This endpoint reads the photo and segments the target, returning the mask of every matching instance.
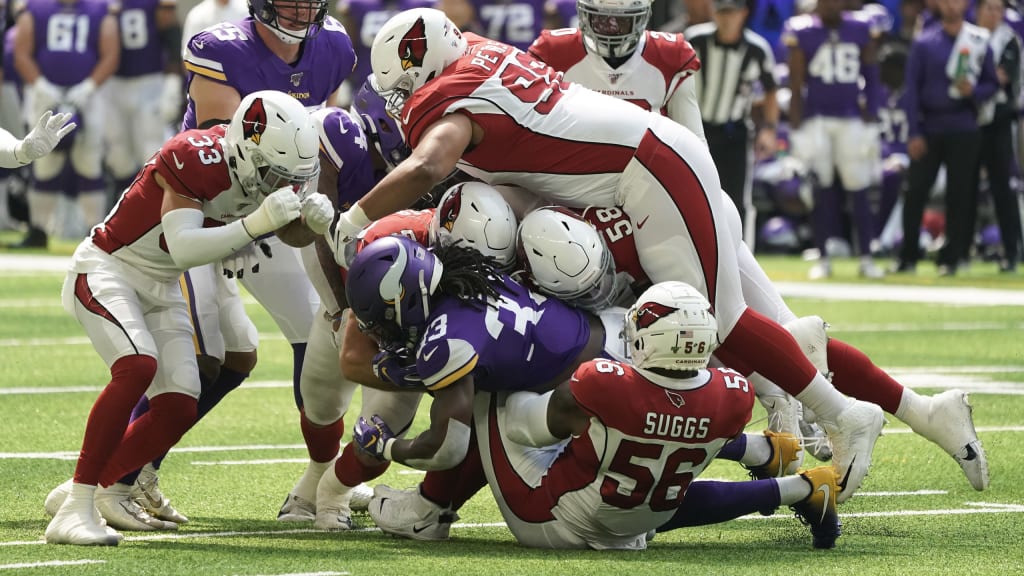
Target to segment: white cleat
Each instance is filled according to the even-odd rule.
[[[836,421],[831,423],[819,418],[819,422],[828,434],[831,442],[833,454],[833,465],[838,473],[840,492],[837,496],[837,502],[846,502],[860,486],[867,474],[871,464],[873,448],[885,423],[882,409],[876,405],[851,399],[846,409],[838,415]]]
[[[418,487],[408,490],[397,490],[384,485],[377,485],[374,489],[374,496],[369,505],[370,516],[381,530],[386,533],[416,540],[437,541],[449,539],[449,531],[452,523],[459,519],[455,512],[445,509],[430,501],[421,495]]]
[[[316,504],[298,496],[290,492],[281,507],[276,521],[285,522],[305,522],[314,521],[316,517]]]
[[[318,483],[316,497],[316,513],[313,527],[320,530],[339,531],[345,531],[353,529],[352,514],[350,503],[354,489],[342,484],[335,474],[333,468],[329,468],[323,475]]]
[[[131,488],[131,495],[143,508],[146,512],[157,519],[178,524],[188,523],[189,519],[171,506],[170,501],[162,492],[159,483],[159,479],[156,469],[150,464],[146,464],[142,469],[134,484]]]
[[[817,460],[823,462],[827,462],[831,460],[833,455],[831,446],[826,433],[817,423],[812,423],[802,419],[799,422],[800,436],[802,444],[806,452],[810,453]]]
[[[162,531],[177,530],[178,524],[155,518],[145,511],[132,496],[131,487],[124,484],[116,483],[107,488],[98,488],[95,495],[96,508],[110,526],[120,530],[133,531]]]
[[[800,404],[796,399],[789,396],[764,395],[757,398],[767,411],[768,419],[768,430],[772,432],[789,434],[797,438],[801,438],[800,421]],[[797,450],[791,468],[786,474],[792,474],[801,466],[804,458],[804,450]]]
[[[352,489],[351,494],[350,507],[352,511],[364,512],[368,510],[369,504],[374,495],[373,488],[364,483],[361,483]]]
[[[915,432],[938,445],[958,463],[974,489],[981,491],[989,486],[989,471],[985,452],[977,435],[972,416],[972,410],[967,393],[957,389],[951,389],[930,398],[930,407],[926,423],[915,428]]]
[[[314,528],[319,530],[336,531],[347,531],[353,529],[353,523],[351,517],[351,509],[347,506],[338,506],[329,505],[318,507],[314,522]]]
[[[45,539],[47,543],[52,544],[115,546],[121,541],[122,536],[111,528],[107,526],[93,504],[87,499],[78,500],[65,498],[66,505],[60,506],[49,523],[45,531]]]
[[[44,503],[45,510],[48,516],[54,517],[62,506],[64,502],[71,493],[73,483],[73,479],[69,479],[50,491]]]

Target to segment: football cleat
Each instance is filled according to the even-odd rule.
[[[459,518],[454,511],[444,509],[421,495],[418,487],[407,490],[397,490],[384,485],[377,485],[374,489],[374,496],[369,505],[370,516],[381,530],[386,533],[415,540],[436,541],[448,539],[451,524]]]
[[[352,489],[351,494],[350,507],[352,511],[363,512],[367,511],[371,499],[373,498],[374,494],[373,488],[364,483],[361,483]]]
[[[767,412],[768,429],[774,432],[781,432],[791,434],[795,436],[799,435],[800,406],[798,401],[787,395],[783,396],[773,395],[758,396],[758,399]]]
[[[927,421],[913,430],[922,436],[938,445],[958,463],[974,489],[981,491],[989,486],[989,473],[986,455],[977,434],[973,421],[972,410],[967,392],[956,389],[951,389],[930,398],[930,403]]]
[[[65,498],[64,505],[60,506],[49,523],[45,531],[45,539],[47,543],[55,544],[116,546],[122,539],[121,535],[106,525],[93,503],[88,499]]]
[[[766,463],[759,466],[748,467],[751,477],[755,479],[764,479],[789,475],[795,473],[799,465],[801,448],[799,440],[791,434],[765,430],[763,433],[770,445],[772,454]]]
[[[131,493],[131,487],[124,484],[116,483],[107,488],[97,488],[95,498],[96,508],[111,527],[121,530],[138,531],[176,530],[178,527],[177,523],[162,520],[153,517],[136,502]]]
[[[171,506],[169,499],[164,496],[159,484],[159,478],[156,470],[151,463],[143,467],[131,489],[131,494],[147,513],[158,519],[178,524],[188,523],[189,519]]]
[[[336,531],[346,531],[353,529],[353,523],[351,517],[351,509],[346,506],[334,507],[336,506],[320,506],[317,510],[314,522],[314,528],[321,530]]]
[[[835,469],[831,466],[822,466],[800,472],[801,477],[811,485],[811,494],[807,498],[791,507],[798,519],[810,528],[813,547],[819,549],[829,549],[834,547],[837,539],[841,533],[841,525],[837,512],[838,476]]]
[[[829,422],[819,418],[819,422],[828,434],[832,446],[833,456],[833,464],[840,476],[838,502],[842,503],[849,499],[860,486],[867,474],[871,464],[873,448],[885,423],[882,409],[876,405],[857,400],[850,399],[847,408],[838,415],[835,422]]]
[[[64,502],[71,493],[73,483],[73,479],[69,479],[50,491],[45,500],[44,505],[45,510],[48,516],[54,517],[62,506]]]
[[[324,473],[318,483],[316,495],[316,510],[314,524],[314,528],[322,530],[330,530],[334,531],[349,530],[353,528],[353,523],[351,517],[352,513],[350,505],[352,494],[354,489],[346,486],[338,480],[333,468],[328,468]]]
[[[818,424],[801,419],[799,422],[800,435],[803,447],[809,453],[816,459],[822,462],[829,462],[832,458],[832,450],[825,432]]]
[[[277,521],[284,522],[303,522],[314,521],[316,518],[316,504],[298,496],[293,493],[289,493],[282,505],[277,516]]]

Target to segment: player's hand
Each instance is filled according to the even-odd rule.
[[[927,152],[927,144],[925,139],[920,136],[916,136],[909,139],[907,146],[908,154],[912,160],[919,160],[923,158]]]
[[[159,106],[159,112],[162,120],[167,124],[176,124],[181,122],[183,112],[182,107],[184,95],[181,76],[178,74],[164,74],[164,83]]]
[[[70,121],[72,116],[69,112],[53,114],[48,109],[39,119],[36,125],[29,133],[15,148],[15,157],[21,164],[27,164],[50,153],[57,145],[63,137],[76,128],[76,124]]]
[[[42,76],[39,76],[34,84],[29,86],[33,97],[35,109],[54,107],[61,102],[62,96],[61,90]]]
[[[755,156],[760,159],[774,157],[777,147],[777,138],[775,129],[768,127],[759,129],[755,143]]]
[[[84,109],[89,100],[95,91],[97,87],[94,81],[90,77],[69,88],[65,96],[65,102],[76,108],[80,111]]]
[[[255,274],[259,272],[260,266],[260,256],[261,252],[266,258],[272,258],[272,252],[269,244],[264,240],[259,240],[255,242],[250,243],[223,259],[222,264],[224,274],[228,279],[235,278],[242,279],[247,272]]]
[[[385,461],[390,459],[390,447],[395,441],[394,435],[389,427],[378,415],[374,415],[369,423],[361,416],[353,429],[353,437],[358,447],[365,452],[380,460]]]
[[[972,96],[974,88],[974,84],[969,80],[965,77],[956,81],[955,86],[957,93],[963,98],[969,98]]]
[[[397,350],[383,349],[374,356],[372,363],[373,374],[379,379],[403,388],[422,388],[422,380],[417,371],[413,352],[405,347]]]
[[[323,234],[327,232],[334,218],[335,212],[334,208],[329,198],[325,195],[318,192],[314,192],[301,202],[301,214],[306,226],[315,234]]]
[[[276,230],[281,227],[293,221],[300,216],[300,199],[291,186],[286,186],[268,195],[254,212],[242,220],[244,226],[249,234],[253,239]]]
[[[341,214],[335,226],[333,231],[328,231],[325,235],[329,245],[334,255],[335,260],[338,265],[347,269],[355,253],[355,249],[349,249],[350,246],[354,246],[356,240],[363,227],[353,222],[348,211]]]

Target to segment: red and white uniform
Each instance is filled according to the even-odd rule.
[[[586,433],[546,449],[526,447],[506,439],[507,415],[499,397],[479,392],[476,396],[474,418],[484,470],[507,525],[521,544],[532,547],[553,548],[646,549],[646,534],[667,522],[682,502],[687,486],[700,474],[728,441],[740,434],[750,418],[755,393],[744,377],[729,369],[700,370],[695,378],[683,380],[664,377],[613,361],[598,359],[580,365],[569,384],[578,405],[592,416]]]
[[[687,282],[705,294],[714,307],[724,341],[745,308],[740,291],[735,247],[722,213],[719,177],[707,147],[691,132],[671,120],[624,101],[567,82],[550,67],[527,54],[503,44],[468,34],[470,52],[414,93],[404,107],[401,120],[410,144],[415,148],[425,129],[448,113],[464,113],[484,130],[484,140],[463,155],[458,167],[492,185],[518,185],[553,203],[577,208],[620,206],[630,218],[641,266],[653,282],[675,280]]]
[[[100,355],[109,366],[123,356],[142,354],[158,358],[158,372],[147,394],[151,397],[162,392],[174,391],[198,397],[200,388],[188,308],[178,281],[184,270],[175,264],[167,250],[161,222],[161,208],[164,191],[156,181],[158,173],[180,196],[195,199],[205,214],[205,227],[222,226],[252,213],[260,205],[256,199],[246,196],[239,185],[230,177],[223,151],[224,125],[204,130],[192,130],[179,134],[169,141],[145,165],[139,175],[108,215],[76,249],[62,295],[65,309],[80,321]]]
[[[694,82],[685,82],[702,67],[699,58],[692,47],[681,34],[647,31],[641,38],[629,59],[617,67],[613,67],[600,55],[588,51],[581,31],[575,27],[543,31],[530,48],[529,53],[564,74],[564,80],[581,84],[593,90],[633,103],[647,110],[658,112],[689,128],[703,140],[703,125],[696,96]]]

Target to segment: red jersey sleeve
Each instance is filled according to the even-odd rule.
[[[623,365],[614,361],[602,359],[598,359],[583,363],[575,371],[570,381],[570,389],[579,406],[590,415],[600,418],[605,414],[618,410],[621,406],[621,396],[628,384],[628,380],[625,376],[628,372]]]
[[[587,53],[583,43],[581,33],[576,29],[569,28],[556,30],[544,30],[531,46],[528,51],[530,55],[546,63],[554,69],[558,71],[564,72],[583,59]]]
[[[700,71],[701,63],[691,44],[680,34],[648,31],[646,41],[642,53],[642,57],[661,72],[668,86],[678,74],[688,75]]]
[[[201,202],[208,201],[232,185],[223,148],[223,141],[226,125],[219,125],[208,129],[193,129],[178,134],[165,143],[155,156],[155,170],[175,192],[184,197],[196,199]]]
[[[581,214],[582,218],[595,227],[604,240],[606,245],[610,251],[617,271],[628,273],[634,280],[635,284],[645,283],[650,280],[640,264],[633,231],[633,225],[624,211],[616,207],[603,208],[597,207],[587,207]]]

